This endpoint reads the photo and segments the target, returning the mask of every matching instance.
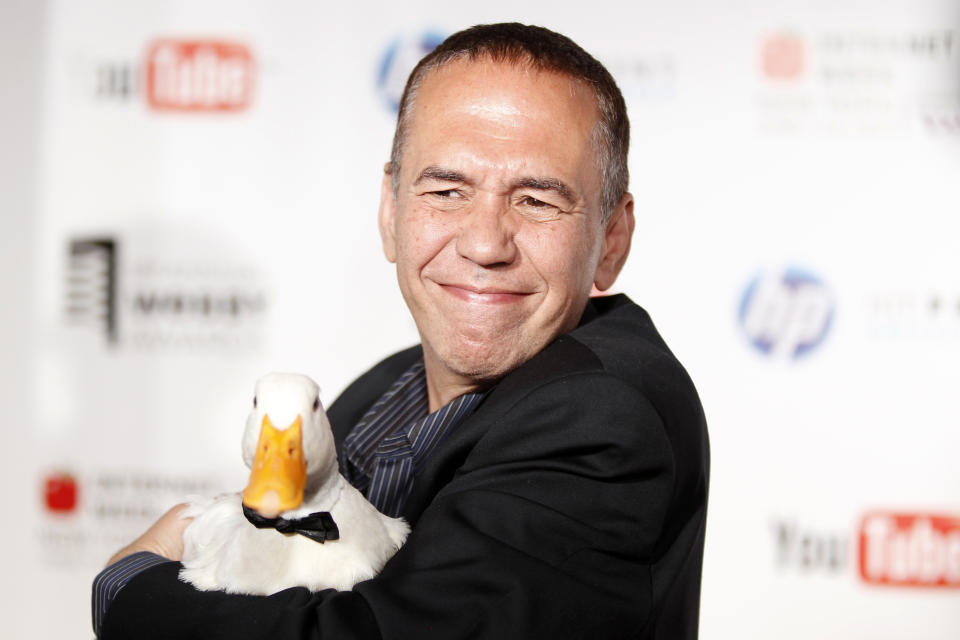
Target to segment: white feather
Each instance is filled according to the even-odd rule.
[[[348,591],[355,583],[374,577],[404,542],[410,529],[404,520],[383,515],[338,473],[332,434],[323,408],[313,409],[318,387],[308,377],[295,374],[271,374],[258,381],[256,393],[257,405],[251,412],[243,438],[243,456],[248,468],[252,462],[262,416],[268,412],[274,424],[290,424],[298,414],[303,420],[303,445],[308,477],[304,502],[302,507],[280,515],[292,518],[318,511],[329,511],[339,530],[339,539],[319,543],[299,534],[284,534],[272,529],[257,529],[244,518],[239,492],[192,502],[184,517],[195,517],[184,533],[184,556],[180,578],[201,590],[221,590],[231,593],[266,595],[295,586],[303,586],[313,591],[329,588]]]

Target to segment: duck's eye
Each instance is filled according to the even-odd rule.
[[[319,400],[319,396],[317,396],[314,401],[313,406],[313,411],[317,411],[318,410],[320,405]]]
[[[256,408],[257,406],[257,398],[255,395],[253,398],[253,408]]]

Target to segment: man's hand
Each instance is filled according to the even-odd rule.
[[[142,551],[148,551],[165,557],[171,560],[180,561],[183,555],[183,532],[193,519],[181,517],[181,513],[187,508],[188,504],[178,504],[172,508],[142,535],[130,544],[119,551],[108,561],[108,566],[131,554]]]

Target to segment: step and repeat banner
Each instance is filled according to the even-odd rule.
[[[545,25],[572,37],[609,67],[626,95],[633,127],[630,167],[638,217],[633,253],[617,286],[647,308],[701,391],[711,431],[713,462],[701,616],[702,638],[960,638],[960,249],[960,6],[938,0],[873,2],[620,3],[560,6],[544,0],[456,8],[420,2],[343,5],[307,2],[102,2],[46,2],[39,30],[36,209],[18,218],[32,230],[31,264],[4,264],[32,284],[29,356],[17,369],[25,389],[4,432],[18,441],[16,533],[0,533],[13,564],[3,594],[14,637],[89,637],[89,582],[111,554],[184,496],[240,489],[246,477],[239,442],[255,379],[270,370],[301,371],[317,379],[327,404],[357,375],[384,356],[418,340],[375,229],[380,179],[390,146],[397,102],[411,66],[449,33],[478,22],[514,20]]]

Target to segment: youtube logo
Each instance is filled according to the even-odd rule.
[[[910,514],[887,512],[874,512],[866,515],[861,522],[859,534],[859,560],[861,577],[867,583],[878,585],[908,587],[940,587],[955,588],[960,587],[960,518],[929,514]]]
[[[145,65],[147,101],[152,108],[160,111],[215,112],[239,111],[247,108],[252,101],[255,72],[253,57],[246,45],[221,41],[164,39],[156,41],[148,47]]]

